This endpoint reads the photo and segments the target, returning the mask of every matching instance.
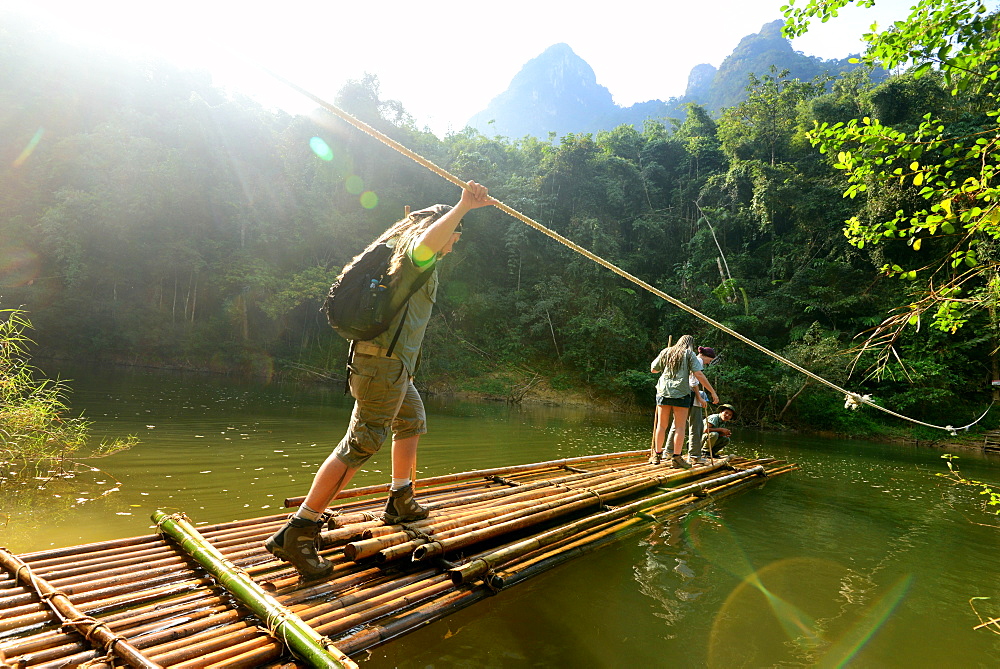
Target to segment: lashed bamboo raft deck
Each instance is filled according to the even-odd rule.
[[[302,584],[288,565],[271,557],[261,542],[283,524],[284,514],[193,529],[181,515],[154,514],[164,533],[15,556],[0,548],[0,661],[3,667],[207,667],[352,666],[349,656],[407,632],[549,568],[654,523],[663,522],[796,467],[781,461],[734,459],[682,471],[647,464],[645,451],[585,457],[428,478],[418,482],[419,499],[431,512],[429,519],[406,525],[384,525],[379,513],[387,485],[346,490],[335,507],[330,529],[322,533],[322,553],[336,565],[327,579]],[[196,536],[174,537],[189,530]]]

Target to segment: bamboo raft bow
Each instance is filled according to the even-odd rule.
[[[153,519],[162,533],[14,556],[0,548],[0,666],[5,668],[110,667],[355,667],[348,657],[433,621],[556,565],[657,523],[666,522],[797,467],[775,459],[725,459],[684,471],[646,464],[646,450],[574,458],[421,479],[420,500],[431,512],[426,520],[400,525],[385,525],[379,512],[386,486],[373,486],[344,491],[321,537],[321,553],[335,564],[330,577],[303,583],[291,567],[263,550],[262,541],[284,523],[284,514],[196,528],[181,514],[154,513]]]

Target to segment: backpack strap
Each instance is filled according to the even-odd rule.
[[[401,333],[408,311],[409,305],[407,300],[407,302],[393,337],[386,353],[386,357],[391,357]]]
[[[349,384],[352,372],[351,366],[353,361],[356,343],[354,339],[349,342],[349,347],[347,359],[346,370],[344,394],[349,394],[350,388]]]
[[[409,300],[429,279],[431,274],[435,268],[432,268],[424,272],[415,280],[407,297],[403,311],[395,332],[386,353],[386,357],[391,357],[399,338],[408,313],[409,304]],[[348,394],[350,389],[349,384],[351,373],[351,366],[354,356],[356,341],[351,339],[349,346],[347,365],[347,373],[345,381],[345,395]]]
[[[436,267],[431,267],[429,270],[423,271],[411,285],[410,289],[406,298],[406,303],[397,327],[386,353],[387,357],[391,357],[399,338],[408,313],[409,303],[409,299],[419,290],[420,290],[429,279],[431,274],[435,271]]]

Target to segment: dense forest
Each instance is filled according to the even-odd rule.
[[[10,17],[0,23],[0,113],[5,137],[0,188],[0,304],[24,308],[34,325],[34,356],[258,375],[340,374],[347,349],[317,309],[338,270],[408,207],[457,200],[457,188],[324,111],[296,118],[212,86],[209,75],[159,62],[123,61],[105,53],[59,44],[41,28]],[[896,68],[889,79],[874,85],[861,68],[836,81],[798,81],[777,70],[749,78],[747,99],[715,116],[692,104],[683,118],[549,139],[490,137],[468,128],[441,139],[418,126],[400,103],[382,98],[374,75],[345,85],[333,103],[463,179],[479,180],[501,201],[764,346],[895,411],[934,423],[965,425],[989,405],[996,326],[993,309],[968,309],[958,327],[909,327],[895,330],[890,344],[857,351],[885,320],[929,290],[908,268],[915,250],[913,234],[866,244],[845,237],[845,220],[880,221],[915,207],[920,183],[869,188],[844,196],[861,178],[844,167],[844,152],[818,151],[807,131],[874,118],[902,133],[916,133],[929,115],[961,125],[963,134],[996,138],[995,97],[978,89],[954,93],[945,72]],[[739,404],[741,423],[870,434],[907,426],[872,410],[844,411],[844,398],[578,255],[492,207],[469,215],[460,247],[442,266],[442,289],[427,337],[418,385],[430,392],[465,391],[517,401],[531,390],[581,394],[621,409],[651,407],[654,391],[648,363],[670,338],[689,333],[722,354],[708,374],[723,398]],[[965,288],[989,285],[988,275],[971,276]],[[977,247],[980,263],[994,252],[986,241]],[[952,244],[934,238],[924,243],[927,250]]]

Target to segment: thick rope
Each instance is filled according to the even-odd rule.
[[[959,428],[930,424],[898,413],[874,403],[867,397],[847,390],[819,376],[691,307],[568,239],[501,202],[494,199],[494,206],[567,247],[666,301],[814,380],[844,395],[849,403],[865,404],[898,418],[931,428],[944,430],[957,437],[957,430],[966,430],[979,420]],[[468,189],[467,184],[441,167],[426,159],[376,129],[274,72],[261,66],[266,73],[343,120],[461,188]]]

